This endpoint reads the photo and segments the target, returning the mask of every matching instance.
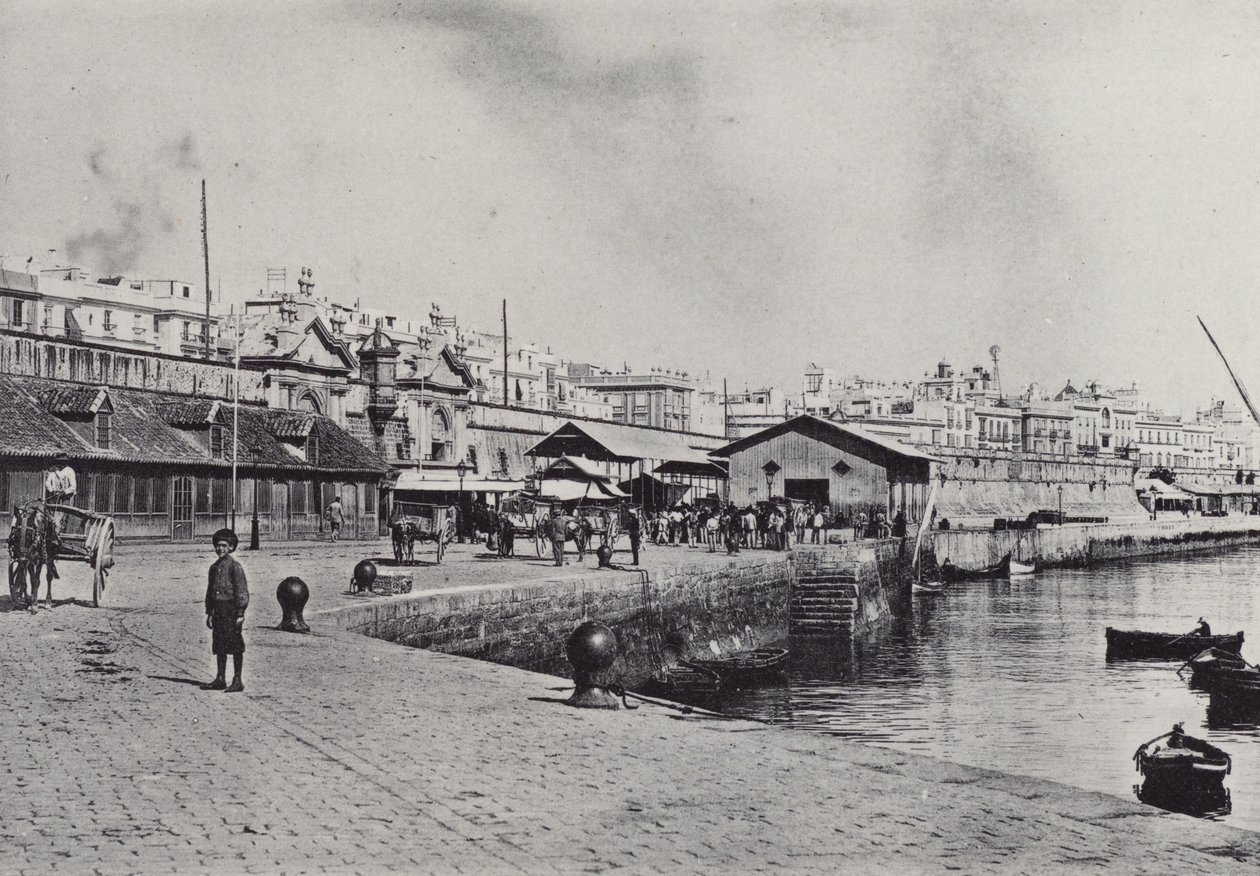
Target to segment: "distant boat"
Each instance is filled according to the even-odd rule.
[[[942,576],[947,580],[963,580],[992,578],[1005,576],[1008,572],[1011,556],[1007,554],[996,564],[978,570],[963,569],[947,561],[941,565]]]
[[[1209,789],[1219,788],[1231,768],[1231,758],[1225,751],[1204,741],[1184,734],[1180,722],[1168,733],[1155,738],[1139,747],[1132,758],[1145,779],[1145,787],[1153,792],[1161,792],[1167,795],[1200,794]]]
[[[1246,681],[1252,681],[1260,686],[1260,668],[1249,665],[1239,654],[1217,648],[1207,648],[1191,658],[1182,669],[1189,668],[1191,672],[1191,683],[1197,687],[1208,688],[1225,678],[1239,678]]]
[[[1244,638],[1244,633],[1209,636],[1200,635],[1118,630],[1108,627],[1106,631],[1107,657],[1148,658],[1171,660],[1189,660],[1209,648],[1215,648],[1237,655],[1241,650]]]
[[[1035,564],[1029,564],[1010,559],[1008,563],[1008,567],[1007,572],[1008,576],[1014,576],[1031,575],[1035,573]]]

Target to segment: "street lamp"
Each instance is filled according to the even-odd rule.
[[[1062,509],[1062,505],[1063,485],[1059,484],[1057,489],[1058,497],[1058,516],[1057,521],[1060,526],[1063,522]]]
[[[467,471],[467,465],[461,460],[456,466],[456,472],[459,479],[459,510],[458,543],[465,543],[465,526],[466,512],[463,481]]]
[[[767,486],[767,501],[771,500],[773,493],[773,485],[775,477],[775,472],[772,470],[767,470],[765,474]]]

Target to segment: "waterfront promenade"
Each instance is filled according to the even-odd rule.
[[[1074,872],[1104,868],[1121,872],[1250,873],[1260,857],[1260,835],[1150,809],[1131,801],[820,736],[652,706],[612,713],[571,710],[555,702],[566,695],[565,680],[338,633],[320,612],[363,599],[343,595],[354,560],[389,547],[381,542],[268,546],[259,553],[242,552],[254,599],[247,621],[246,693],[239,695],[201,692],[212,665],[201,607],[210,548],[122,545],[102,610],[66,603],[47,611],[0,613],[6,667],[2,762],[6,786],[0,827],[4,872],[571,872],[625,868],[635,872]],[[513,578],[584,574],[595,562],[558,569],[533,558],[503,563],[480,558],[480,547],[455,547],[441,567],[418,567],[417,588],[481,588]],[[276,582],[296,573],[312,584],[311,636],[277,633]],[[708,562],[703,551],[661,547],[645,554],[654,571],[679,561]],[[76,566],[56,595],[86,597],[86,579]]]

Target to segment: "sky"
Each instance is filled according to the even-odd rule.
[[[584,361],[729,378],[732,388],[773,384],[795,392],[810,362],[871,377],[914,379],[943,358],[960,368],[989,363],[988,348],[999,345],[1003,387],[1139,383],[1155,401],[1185,413],[1236,393],[1193,317],[1202,315],[1243,379],[1260,391],[1260,246],[1260,8],[1253,3],[765,2],[301,2],[0,2],[0,252],[7,266],[73,264],[104,274],[201,281],[200,180],[208,189],[211,282],[229,303],[266,285],[266,267],[313,268],[317,293],[425,320],[432,301],[465,326],[496,332],[506,297],[511,334]]]

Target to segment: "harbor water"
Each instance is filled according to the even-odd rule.
[[[723,711],[977,766],[1052,780],[1085,789],[1133,797],[1141,780],[1131,759],[1138,746],[1184,721],[1185,731],[1226,749],[1234,759],[1227,804],[1212,807],[1209,816],[1239,827],[1260,831],[1260,704],[1242,709],[1224,707],[1177,675],[1180,662],[1106,660],[1105,627],[1188,633],[1203,615],[1216,633],[1246,631],[1250,640],[1241,653],[1253,663],[1260,659],[1260,547],[1244,547],[1226,552],[1113,564],[1097,568],[1053,570],[1020,579],[958,582],[941,594],[915,596],[900,616],[861,643],[841,652],[793,640],[793,665],[781,681],[726,695],[719,706]]]

